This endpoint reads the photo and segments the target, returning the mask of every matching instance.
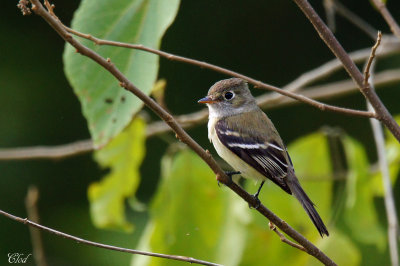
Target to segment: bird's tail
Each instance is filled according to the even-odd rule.
[[[329,236],[329,233],[326,227],[321,218],[314,207],[315,206],[308,196],[302,188],[296,176],[295,175],[293,169],[291,174],[289,170],[289,172],[287,178],[287,183],[292,193],[298,200],[301,204],[305,210],[322,237],[323,237],[323,235]]]

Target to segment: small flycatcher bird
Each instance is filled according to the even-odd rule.
[[[321,236],[329,234],[327,229],[319,215],[315,209],[313,203],[302,188],[295,174],[292,162],[285,146],[279,134],[271,121],[263,111],[257,106],[256,102],[249,89],[247,84],[244,80],[235,78],[218,81],[210,88],[206,97],[199,100],[198,102],[207,104],[209,110],[208,137],[213,144],[219,156],[221,157],[236,170],[235,175],[240,173],[243,177],[259,180],[261,184],[257,192],[254,196],[258,200],[259,193],[267,177],[268,178],[289,194],[293,194],[301,204],[318,230]]]

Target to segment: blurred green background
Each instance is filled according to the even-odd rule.
[[[162,50],[222,66],[277,86],[283,86],[303,73],[330,60],[334,57],[293,1],[275,1],[204,0],[200,1],[182,1],[177,17],[162,39]],[[65,42],[39,17],[34,15],[24,17],[16,7],[17,1],[4,1],[0,21],[0,148],[7,148],[40,145],[56,145],[89,138],[89,132],[78,101],[63,72],[62,54]],[[128,212],[129,221],[135,224],[136,230],[129,234],[116,231],[101,230],[94,227],[90,220],[87,190],[89,184],[100,179],[106,171],[99,168],[92,158],[92,154],[86,154],[63,160],[0,161],[0,208],[19,216],[26,217],[24,200],[28,187],[33,184],[39,188],[40,196],[39,205],[41,224],[87,239],[129,248],[135,247],[148,217],[146,212]],[[301,104],[293,106],[269,110],[269,115],[287,144],[300,137],[313,132],[324,126],[338,127],[363,144],[366,149],[369,160],[375,163],[376,155],[369,123],[367,119],[322,112],[312,107]],[[209,87],[216,81],[227,77],[209,70],[166,60],[162,57],[158,77],[167,79],[166,104],[173,114],[189,113],[200,109],[197,100],[206,94]],[[45,251],[50,265],[129,265],[131,255],[84,246],[44,232]],[[146,155],[141,170],[142,177],[137,197],[141,202],[148,203],[156,189],[160,174],[160,160],[168,146],[167,142],[174,139],[170,137],[154,137],[146,141]],[[8,252],[32,253],[28,227],[0,216],[0,265],[6,265]],[[347,51],[373,46],[373,41],[342,17],[337,17],[337,37]],[[389,29],[379,14],[366,1],[346,1],[345,5],[380,30],[388,34]],[[380,97],[392,114],[400,114],[399,96],[399,83],[379,90]],[[79,1],[54,1],[56,13],[68,26],[78,5]],[[365,109],[365,101],[359,92],[328,103],[358,109]],[[213,150],[207,139],[206,127],[202,125],[188,131],[204,148]],[[388,0],[388,7],[396,19],[400,21],[400,2]],[[377,66],[377,70],[399,65],[400,59],[397,55],[387,65],[383,59]],[[383,225],[386,221],[382,198],[375,201]],[[342,71],[323,82],[347,78],[346,72]],[[319,14],[324,17],[321,1],[311,1]],[[372,260],[363,260],[362,265],[375,265]],[[387,251],[378,260],[388,259]],[[400,189],[400,182],[396,182],[394,190]],[[397,206],[400,206],[400,196],[396,195]],[[253,90],[256,95],[263,91]]]

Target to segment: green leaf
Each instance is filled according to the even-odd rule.
[[[102,228],[111,228],[128,230],[132,230],[132,225],[126,221],[125,214],[125,199],[134,195],[138,187],[140,176],[139,168],[142,162],[145,151],[145,123],[142,118],[137,117],[132,121],[131,125],[122,132],[102,149],[95,152],[95,160],[104,168],[110,168],[110,172],[101,181],[93,183],[89,186],[88,193],[90,204],[91,217],[96,226]]]
[[[386,235],[378,220],[377,213],[374,207],[374,188],[370,185],[371,177],[368,172],[369,166],[364,148],[359,143],[349,137],[343,138],[345,152],[348,162],[347,193],[347,197],[344,216],[345,221],[350,230],[351,235],[359,241],[368,244],[375,244],[381,251],[385,246]]]
[[[184,150],[172,156],[167,154],[162,161],[162,180],[151,206],[151,220],[138,248],[161,253],[183,255],[227,265],[236,265],[240,262],[246,240],[246,225],[250,222],[249,211],[246,203],[229,190],[218,187],[213,173],[209,168],[196,154],[188,150]],[[180,265],[176,261],[140,256],[134,256],[132,265]]]
[[[90,34],[99,38],[123,42],[136,43],[155,48],[160,46],[161,38],[168,27],[174,21],[179,5],[179,0],[95,0],[83,0],[72,21],[72,28],[81,32]],[[64,54],[65,72],[81,103],[84,115],[87,119],[90,133],[96,147],[104,145],[126,127],[136,112],[144,105],[136,96],[120,87],[118,81],[104,69],[88,58],[77,54],[74,48],[67,44]],[[108,46],[96,46],[88,40],[80,40],[86,45],[104,57],[110,59],[129,80],[145,93],[149,94],[155,81],[158,70],[158,56],[137,50]]]

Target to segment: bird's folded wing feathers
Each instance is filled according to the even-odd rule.
[[[246,130],[239,133],[228,126],[228,123],[222,119],[216,123],[215,128],[218,137],[222,144],[252,167],[278,185],[289,194],[292,193],[283,178],[287,175],[288,167],[292,167],[290,160],[285,147],[283,147],[274,141],[272,140],[264,140],[252,134],[252,130]]]

